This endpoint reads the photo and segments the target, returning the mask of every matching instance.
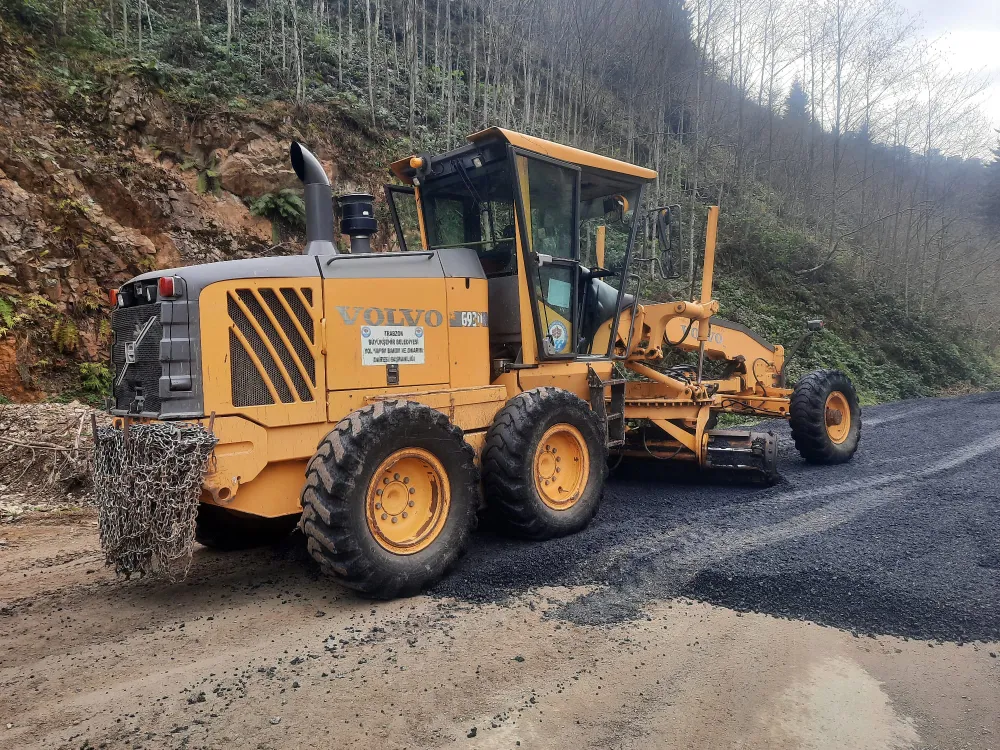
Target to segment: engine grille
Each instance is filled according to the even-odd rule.
[[[239,407],[314,401],[316,386],[315,329],[311,289],[282,288],[240,289],[228,292],[227,306],[229,316],[233,324],[230,330],[230,360],[233,405]]]
[[[116,409],[136,413],[159,413],[161,405],[159,393],[159,381],[162,371],[159,355],[162,330],[160,319],[160,303],[115,308],[112,314],[112,328],[114,335],[112,350],[112,361],[114,372],[114,385],[113,390]]]

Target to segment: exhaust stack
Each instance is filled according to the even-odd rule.
[[[290,156],[293,168],[304,187],[304,199],[306,214],[306,244],[303,252],[307,255],[315,255],[338,254],[334,240],[334,222],[331,185],[328,177],[320,163],[310,151],[297,142],[293,142],[290,148]]]

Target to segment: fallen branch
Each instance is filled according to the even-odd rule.
[[[31,443],[19,441],[11,438],[0,437],[0,443],[12,445],[32,449],[36,449],[67,453],[73,453],[78,452],[78,448],[72,447],[61,446],[49,443]]]

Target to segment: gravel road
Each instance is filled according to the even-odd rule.
[[[797,458],[785,424],[772,426],[781,438],[781,483],[765,489],[689,474],[648,462],[625,464],[615,472],[594,525],[574,537],[541,544],[517,542],[482,532],[458,567],[428,595],[390,603],[363,602],[316,574],[292,540],[277,548],[233,555],[198,549],[185,582],[115,581],[101,566],[92,512],[47,514],[0,526],[0,748],[444,747],[625,748],[1000,748],[1000,393],[956,398],[912,401],[866,409],[860,452],[846,467],[809,467]]]

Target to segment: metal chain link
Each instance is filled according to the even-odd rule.
[[[99,511],[99,534],[107,565],[123,576],[157,574],[173,578],[182,565],[181,576],[186,575],[195,542],[195,526],[203,480],[213,450],[218,441],[214,434],[194,424],[158,422],[149,424],[131,424],[126,431],[110,427],[98,427],[94,452],[94,492]]]

